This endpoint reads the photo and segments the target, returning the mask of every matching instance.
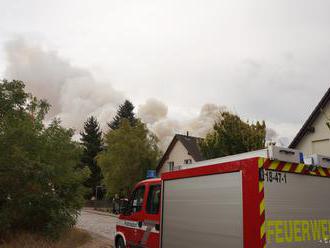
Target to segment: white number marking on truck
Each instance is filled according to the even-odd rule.
[[[265,179],[267,182],[274,183],[287,183],[287,177],[286,173],[282,172],[281,172],[266,170],[265,173]]]

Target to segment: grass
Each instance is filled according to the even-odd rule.
[[[0,245],[1,248],[70,248],[79,247],[83,245],[92,239],[90,235],[85,231],[77,228],[73,228],[63,235],[58,241],[54,242],[55,241],[50,241],[39,235],[26,233],[21,233],[14,236],[8,241],[1,244]]]

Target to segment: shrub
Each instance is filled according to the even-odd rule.
[[[51,238],[56,239],[66,229],[73,226],[83,202],[83,191],[82,181],[87,177],[87,172],[76,168],[78,163],[81,150],[78,144],[72,141],[73,130],[63,128],[58,120],[54,120],[48,127],[44,126],[43,121],[49,107],[47,102],[39,100],[24,91],[24,84],[19,81],[3,81],[0,85],[0,203],[0,237],[9,232],[14,232],[25,230],[44,234]]]

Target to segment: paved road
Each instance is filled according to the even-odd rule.
[[[116,225],[117,218],[107,215],[99,214],[92,211],[86,210],[82,210],[77,223],[77,227],[86,230],[92,234],[96,235],[101,236],[106,239],[114,240],[115,225]]]

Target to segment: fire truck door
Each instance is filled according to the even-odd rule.
[[[143,207],[145,191],[145,187],[144,185],[135,189],[135,190],[132,195],[131,203],[131,207],[132,211],[129,219],[132,221],[132,225],[130,238],[127,241],[130,247],[139,247],[139,244],[144,232],[142,226],[143,228],[144,212]]]
[[[161,185],[159,184],[154,184],[149,186],[149,190],[148,194],[146,207],[145,212],[145,220],[143,224],[144,225],[143,227],[144,233],[140,242],[140,243],[143,247],[154,248],[158,248],[159,246],[159,234],[160,220],[160,216],[159,209],[160,211],[161,191]]]

